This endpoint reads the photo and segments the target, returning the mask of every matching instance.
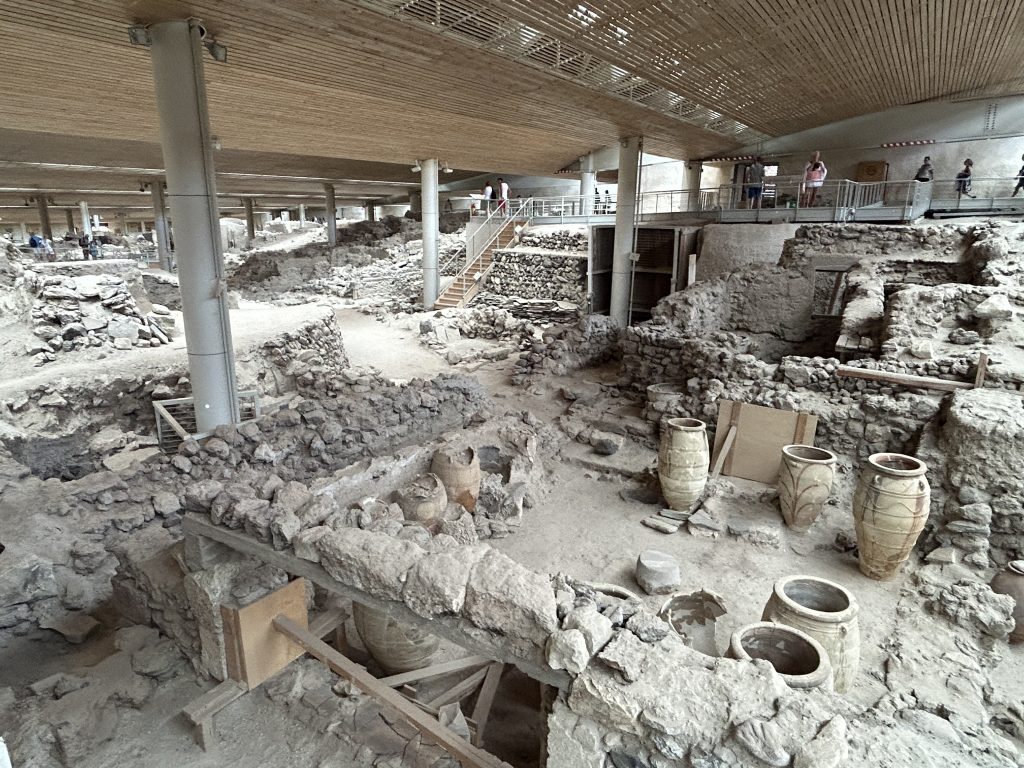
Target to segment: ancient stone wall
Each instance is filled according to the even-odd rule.
[[[585,304],[587,293],[587,258],[585,253],[579,254],[554,251],[497,250],[494,254],[494,262],[487,280],[487,291],[504,296],[531,299],[549,299],[573,302],[581,306]]]

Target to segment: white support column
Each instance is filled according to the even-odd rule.
[[[328,183],[324,184],[327,231],[328,246],[334,248],[337,244],[337,209],[334,186]]]
[[[123,211],[118,211],[117,216],[118,225],[120,229],[121,235],[124,236],[128,234],[128,228],[126,212],[122,210]]]
[[[184,325],[197,427],[201,433],[238,420],[239,414],[226,281],[223,259],[198,20],[162,21],[151,26],[153,67],[163,153],[167,179],[167,198],[176,228],[176,249]]]
[[[23,222],[19,222],[19,226],[20,238],[22,243],[27,243],[29,239],[29,235],[27,225]]]
[[[255,229],[254,200],[250,196],[242,199],[245,215],[247,239],[246,247],[251,248],[255,240]]]
[[[67,232],[72,233],[76,231],[72,209],[66,207],[65,211],[66,219],[66,228]]]
[[[595,212],[596,184],[597,175],[594,169],[594,159],[592,153],[580,158],[581,171],[580,188],[580,194],[583,200],[582,211],[584,215],[591,215]]]
[[[630,256],[633,252],[638,175],[638,169],[642,142],[640,137],[631,137],[620,142],[614,245],[610,306],[610,317],[622,327],[628,325],[632,267]]]
[[[374,204],[372,201],[368,201],[365,206],[365,210],[366,220],[371,222],[376,221],[376,209]]]
[[[92,214],[92,226],[94,229],[101,227],[101,222],[99,214]]]
[[[37,208],[40,221],[40,227],[42,236],[52,240],[53,238],[52,228],[50,219],[47,199],[44,194],[36,195]]]
[[[687,210],[692,211],[697,211],[700,207],[700,197],[699,190],[701,185],[702,171],[702,163],[699,159],[686,162],[685,183],[684,187],[688,190],[692,190],[687,202]]]
[[[304,204],[299,204],[298,208],[298,212],[299,220],[301,226],[305,226],[306,222],[306,212]]]
[[[159,179],[151,183],[151,193],[154,216],[154,242],[157,248],[160,267],[169,272],[172,271],[172,254],[170,246],[169,229],[166,213],[166,208],[164,194],[164,182]]]
[[[438,160],[428,159],[421,162],[421,209],[423,253],[422,257],[423,279],[423,304],[426,309],[431,309],[439,297],[438,251],[439,229],[438,182]]]
[[[410,211],[413,215],[422,213],[422,193],[419,191],[410,191],[409,196]]]

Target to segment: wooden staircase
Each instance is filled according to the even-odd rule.
[[[508,247],[515,240],[517,227],[525,225],[527,220],[519,218],[509,218],[487,244],[480,255],[456,276],[453,282],[442,292],[433,308],[440,309],[463,307],[477,294],[482,286],[484,278],[492,266],[494,252]]]

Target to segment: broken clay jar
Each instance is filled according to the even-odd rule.
[[[643,416],[647,420],[662,423],[673,412],[678,408],[685,393],[680,387],[669,383],[657,383],[650,385],[646,388],[647,402]]]
[[[1006,568],[994,577],[990,585],[993,591],[999,594],[1009,595],[1015,599],[1016,603],[1013,615],[1015,626],[1009,637],[1009,642],[1013,644],[1024,643],[1024,560],[1016,560],[1009,563]]]
[[[663,494],[671,509],[687,512],[700,497],[707,482],[710,457],[705,423],[696,419],[686,418],[668,419],[661,439],[658,458],[658,472]]]
[[[800,630],[771,622],[759,622],[742,627],[732,634],[727,656],[740,660],[763,660],[769,662],[790,688],[798,689],[823,688],[831,689],[833,674],[827,652],[819,642]]]
[[[781,513],[788,526],[798,531],[806,531],[820,515],[823,506],[830,494],[834,478],[837,456],[828,450],[806,445],[787,445],[782,448],[782,456],[777,486]]]
[[[775,582],[773,593],[763,610],[762,621],[774,622],[798,629],[815,639],[825,648],[833,669],[835,690],[842,693],[848,690],[856,679],[860,657],[859,606],[853,595],[839,584],[813,576],[795,575],[782,578]]]
[[[393,674],[411,671],[428,666],[439,645],[437,637],[418,628],[398,622],[383,612],[353,602],[353,620],[357,631],[366,649],[386,673]]]
[[[437,450],[432,460],[431,470],[443,483],[449,500],[460,504],[469,511],[474,511],[479,494],[481,481],[481,469],[477,451],[472,447],[448,447]]]
[[[927,469],[925,463],[913,457],[894,453],[878,453],[870,456],[860,475],[853,500],[853,511],[859,555],[860,571],[871,578],[882,580],[894,577],[908,558],[926,522],[930,507],[930,488],[925,476]]]
[[[441,480],[436,474],[430,473],[419,477],[404,487],[395,492],[395,499],[402,510],[406,520],[420,522],[443,517],[448,501],[446,490]]]

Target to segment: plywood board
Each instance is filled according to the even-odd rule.
[[[771,485],[777,482],[783,446],[795,443],[813,445],[818,417],[812,414],[777,409],[720,399],[715,444],[715,455],[717,459],[732,425],[736,427],[734,442],[731,450],[725,459],[722,471],[723,475],[752,480]]]
[[[305,649],[273,628],[273,619],[281,615],[286,616],[304,629],[308,629],[308,615],[306,609],[306,581],[299,578],[243,608],[221,606],[229,678],[243,683],[251,690],[287,666],[290,662],[303,655]]]

